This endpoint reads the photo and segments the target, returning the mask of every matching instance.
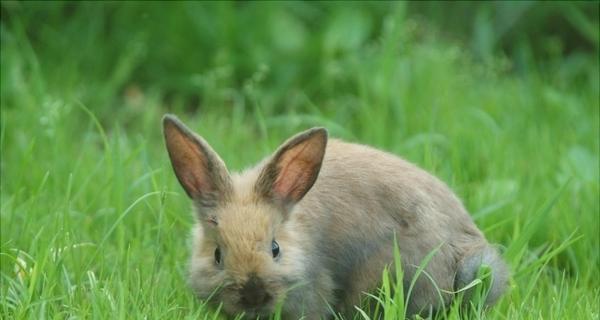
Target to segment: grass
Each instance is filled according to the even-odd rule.
[[[257,64],[242,55],[228,56],[242,40],[233,33],[224,47],[223,58],[197,71],[178,70],[181,82],[167,77],[168,84],[147,85],[138,76],[142,59],[157,45],[142,36],[121,51],[118,43],[97,44],[103,31],[102,22],[75,16],[65,28],[43,26],[44,37],[36,40],[30,33],[32,22],[24,15],[2,20],[2,73],[0,147],[1,154],[0,225],[0,319],[91,318],[216,319],[215,311],[195,299],[185,283],[191,221],[190,203],[174,177],[161,139],[160,118],[166,112],[174,112],[206,138],[234,171],[243,168],[269,154],[284,138],[315,124],[328,127],[333,136],[373,145],[406,158],[445,180],[461,198],[490,241],[501,245],[514,274],[511,289],[495,308],[487,311],[451,307],[447,319],[596,319],[600,318],[599,153],[599,88],[597,52],[547,65],[530,65],[526,74],[511,73],[510,59],[498,55],[484,61],[474,58],[461,44],[444,40],[418,22],[406,18],[402,6],[389,12],[373,40],[367,35],[346,44],[340,34],[355,17],[347,10],[326,17],[331,29],[311,35],[295,25],[277,21],[302,40],[300,48],[293,38],[276,40],[289,52],[290,68],[282,58]],[[372,293],[387,307],[363,313],[357,310],[356,318],[396,319],[404,311],[389,282],[380,293]],[[178,84],[201,97],[199,103],[192,105],[187,95],[170,92]],[[293,55],[304,49],[323,53],[323,59],[313,64],[306,56]],[[78,30],[88,37],[71,39],[81,50],[74,50],[60,34],[75,35]],[[280,81],[287,70],[301,80]],[[260,23],[254,31],[259,36],[268,29]],[[274,17],[281,13],[277,7],[268,7]],[[149,67],[160,74],[160,62]],[[333,47],[319,47],[320,40]],[[175,14],[170,21],[178,24]]]

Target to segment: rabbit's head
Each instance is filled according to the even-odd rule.
[[[303,244],[312,237],[293,219],[289,219],[292,207],[303,198],[317,179],[325,151],[327,140],[326,129],[316,128],[300,133],[287,141],[268,159],[256,168],[240,174],[229,174],[224,163],[206,142],[187,128],[173,116],[168,115],[162,120],[167,149],[177,178],[189,197],[193,200],[199,221],[194,229],[194,244],[190,267],[190,283],[200,298],[222,303],[225,311],[231,314],[242,312],[249,316],[264,315],[271,313],[275,305],[282,300],[288,291],[303,282],[308,272],[319,272],[309,267],[309,258]]]

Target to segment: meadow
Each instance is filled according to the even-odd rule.
[[[312,126],[326,126],[332,136],[377,147],[401,156],[440,177],[457,193],[489,241],[500,245],[513,273],[509,293],[491,310],[461,310],[455,306],[437,318],[460,319],[600,319],[600,227],[599,186],[600,88],[598,2],[579,4],[478,5],[470,14],[462,3],[448,8],[399,3],[227,3],[61,3],[2,2],[1,30],[0,211],[0,319],[220,319],[219,311],[194,298],[185,281],[189,244],[188,234],[193,221],[190,203],[173,174],[163,143],[160,119],[167,112],[174,113],[205,138],[223,158],[230,170],[242,170],[268,155],[288,136]],[[382,301],[387,307],[374,313],[357,311],[355,319],[403,317],[399,297],[387,292]],[[451,25],[440,17],[444,11],[463,14],[464,25]],[[541,20],[561,24],[558,32],[536,29]]]

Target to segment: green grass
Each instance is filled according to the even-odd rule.
[[[379,25],[369,16],[332,6],[323,13],[323,30],[304,30],[301,18],[315,13],[306,5],[297,5],[300,14],[291,16],[278,6],[267,6],[264,12],[252,6],[240,13],[225,4],[214,9],[233,26],[211,60],[200,67],[173,52],[175,61],[143,60],[158,49],[168,58],[169,50],[153,40],[152,23],[135,28],[122,22],[134,9],[125,6],[119,25],[135,40],[128,44],[103,38],[106,26],[101,14],[89,8],[60,23],[58,6],[47,12],[53,22],[36,27],[36,16],[3,4],[1,67],[2,71],[0,139],[1,162],[0,217],[0,319],[88,318],[213,319],[216,315],[192,295],[185,282],[192,215],[189,202],[171,170],[161,136],[160,117],[172,111],[208,140],[233,171],[247,167],[273,151],[287,136],[311,126],[326,126],[333,136],[372,145],[406,158],[445,180],[461,198],[490,241],[501,244],[514,274],[511,288],[498,305],[489,311],[450,309],[447,318],[524,319],[600,319],[599,114],[599,74],[597,45],[591,54],[580,54],[546,64],[529,64],[526,73],[513,73],[511,59],[498,54],[484,61],[475,57],[459,42],[447,41],[420,21],[407,18],[403,5],[391,10],[372,9],[384,18]],[[233,16],[257,22],[250,34],[262,40],[277,23],[290,37],[275,38],[274,54],[258,45],[248,45]],[[376,295],[386,307],[373,310],[369,316],[396,319],[402,310],[392,282]],[[162,22],[174,27],[185,24],[178,17],[185,16],[185,7],[169,11]],[[185,51],[187,42],[178,37],[167,44]],[[160,69],[180,61],[191,69]],[[342,32],[352,25],[356,39],[346,39]],[[235,50],[250,46],[248,57]],[[357,311],[357,320],[369,315]],[[188,60],[197,59],[191,49]]]

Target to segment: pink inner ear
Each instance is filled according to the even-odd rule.
[[[211,187],[210,179],[206,171],[206,161],[205,157],[200,151],[197,146],[174,127],[167,127],[167,141],[170,155],[175,172],[184,188],[191,197],[198,197],[204,192],[209,191]]]
[[[207,191],[209,186],[207,183],[203,182],[206,178],[201,172],[199,173],[193,173],[182,177],[182,184],[186,186],[194,195],[200,195],[203,191]]]
[[[281,197],[290,199],[296,201],[300,200],[304,193],[304,187],[311,183],[310,182],[311,173],[309,172],[312,166],[308,163],[300,160],[296,160],[283,168],[274,185],[274,192]],[[296,162],[301,162],[300,164]]]
[[[323,146],[317,141],[310,139],[302,143],[293,147],[282,155],[279,161],[279,173],[273,185],[273,192],[283,199],[294,201],[296,202],[300,200],[312,185],[318,173],[319,165],[322,159],[323,151]]]

